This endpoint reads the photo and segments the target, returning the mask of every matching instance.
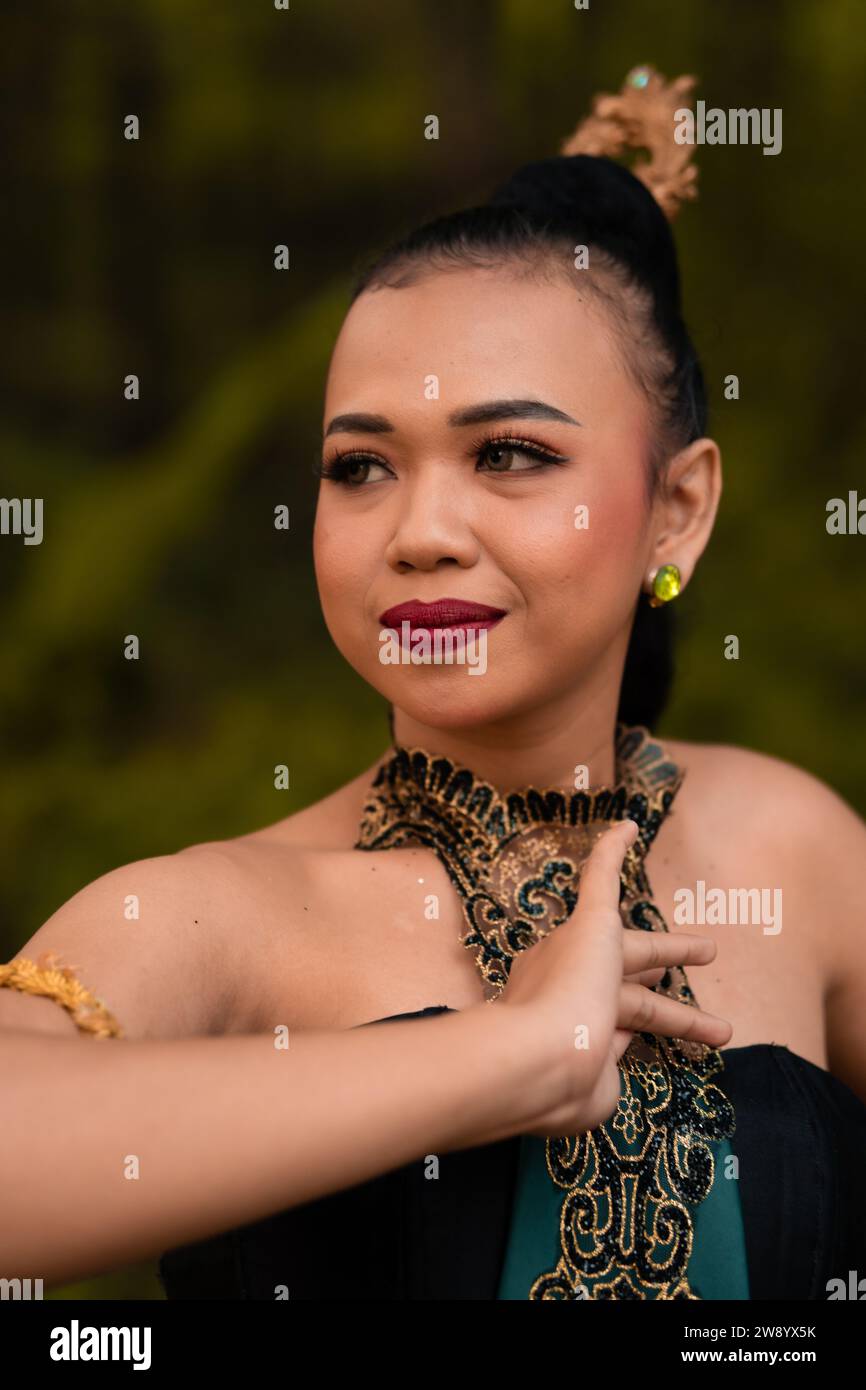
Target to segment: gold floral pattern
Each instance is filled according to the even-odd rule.
[[[357,849],[376,850],[412,844],[429,847],[438,855],[459,894],[465,920],[462,942],[473,953],[491,1003],[506,985],[512,959],[568,919],[578,900],[580,872],[595,842],[611,822],[628,817],[638,822],[639,834],[626,853],[621,872],[620,911],[626,928],[663,931],[668,928],[654,902],[645,868],[646,856],[685,776],[645,727],[617,724],[615,785],[572,792],[527,788],[502,794],[447,758],[400,746],[379,768],[363,810]],[[715,1174],[710,1142],[734,1134],[734,1115],[729,1100],[711,1079],[723,1069],[721,1053],[701,1043],[663,1039],[637,1033],[620,1061],[621,1097],[612,1119],[587,1134],[546,1139],[546,1163],[552,1182],[564,1192],[560,1213],[560,1257],[554,1269],[538,1274],[528,1294],[529,1299],[696,1299],[685,1275],[693,1244],[692,1208],[707,1196]],[[696,1004],[683,969],[669,969],[656,989],[683,1003]]]

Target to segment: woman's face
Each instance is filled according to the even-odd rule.
[[[652,539],[645,484],[649,421],[646,399],[622,366],[603,308],[563,283],[544,283],[501,270],[463,269],[426,275],[415,286],[364,292],[350,309],[335,346],[326,387],[323,462],[336,476],[321,481],[314,536],[315,566],[325,621],[338,648],[359,674],[413,721],[433,729],[465,729],[512,720],[575,698],[616,702],[633,611],[651,554]],[[381,640],[385,629],[397,634],[394,643]],[[470,640],[460,665],[460,638]]]

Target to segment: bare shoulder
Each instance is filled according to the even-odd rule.
[[[841,835],[847,844],[866,848],[866,823],[832,787],[804,768],[766,753],[734,745],[698,743],[663,738],[663,744],[686,773],[680,796],[684,801],[699,797],[702,811],[725,815],[733,822],[732,811],[740,823],[763,824],[765,836],[786,844],[801,834],[827,839]]]
[[[326,885],[345,876],[343,851],[351,851],[371,774],[369,770],[304,810],[257,830],[232,838],[192,844],[170,854],[143,858],[107,871],[71,895],[16,951],[13,957],[71,967],[80,983],[102,1000],[121,1026],[125,1039],[168,1038],[248,1030],[262,982],[262,964],[274,942],[290,944]],[[55,1001],[0,988],[0,1026],[76,1036],[74,1020]],[[299,972],[304,964],[302,931],[294,959]]]
[[[861,1023],[866,1009],[866,971],[861,876],[866,856],[866,822],[827,781],[784,759],[739,746],[695,743],[663,738],[672,760],[685,770],[684,780],[658,836],[656,878],[663,887],[667,909],[678,886],[703,878],[713,887],[744,889],[770,884],[784,899],[784,934],[771,936],[715,932],[719,951],[715,976],[704,981],[704,990],[724,1017],[726,1009],[742,1023],[741,1034],[756,1042],[772,1035],[832,1072],[866,1101],[866,1051]],[[767,973],[768,949],[773,951],[771,973]]]
[[[244,900],[245,869],[227,845],[211,843],[192,846],[176,853],[139,859],[113,869],[84,885],[54,912],[13,955],[36,961],[50,952],[59,964],[70,967],[82,984],[103,1000],[129,1039],[177,1037],[223,1031],[230,1026],[236,988],[230,967],[230,942],[238,904]],[[4,989],[0,993],[0,1026],[18,1026],[73,1036],[77,1030],[70,1016],[53,1001]]]
[[[686,775],[673,807],[682,813],[670,819],[712,843],[719,851],[733,854],[740,863],[761,863],[768,872],[776,869],[793,884],[813,927],[827,933],[830,974],[847,969],[853,948],[866,961],[863,941],[861,872],[866,859],[866,823],[853,807],[827,783],[809,771],[775,756],[738,746],[662,740]]]

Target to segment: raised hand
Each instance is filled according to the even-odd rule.
[[[525,1132],[543,1135],[571,1135],[596,1127],[612,1115],[620,1095],[619,1061],[635,1032],[700,1041],[714,1047],[723,1046],[733,1034],[729,1022],[651,990],[669,967],[705,965],[714,959],[717,947],[711,939],[693,934],[627,930],[619,913],[620,875],[624,854],[637,835],[637,825],[629,820],[616,824],[598,839],[582,870],[577,907],[569,920],[513,960],[509,980],[495,1007],[513,1011],[514,1023],[525,1031],[526,1046],[540,1048],[558,1078],[557,1100],[534,1119]]]

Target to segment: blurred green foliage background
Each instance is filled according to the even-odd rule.
[[[681,635],[677,689],[660,734],[757,748],[804,766],[866,810],[864,537],[826,534],[826,501],[864,484],[862,131],[866,120],[866,10],[855,1],[593,0],[584,13],[567,0],[291,0],[290,10],[212,0],[91,0],[72,6],[52,2],[3,19],[4,238],[2,496],[45,498],[43,545],[0,536],[3,793],[0,815],[0,959],[9,959],[47,916],[84,884],[121,863],[244,832],[289,814],[353,776],[385,747],[385,708],[333,651],[318,610],[309,549],[324,374],[353,273],[379,245],[428,216],[480,200],[520,162],[554,153],[598,91],[615,91],[632,65],[651,61],[668,77],[691,71],[708,106],[783,108],[783,152],[731,145],[699,148],[700,198],[676,219],[687,316],[704,363],[727,480],[715,536],[679,608]],[[161,1297],[150,1265],[55,1292],[54,1297]],[[740,400],[724,401],[721,383],[729,372],[740,376]],[[720,659],[726,634],[740,634],[740,661]],[[290,765],[291,791],[273,789],[274,763]],[[141,401],[124,400],[123,377],[140,374]],[[291,530],[274,531],[273,506],[291,507]],[[123,659],[125,634],[141,636],[141,660]],[[274,270],[276,244],[289,244],[291,270]],[[423,139],[424,117],[440,116],[439,142]],[[127,114],[140,116],[141,139],[122,138]]]

